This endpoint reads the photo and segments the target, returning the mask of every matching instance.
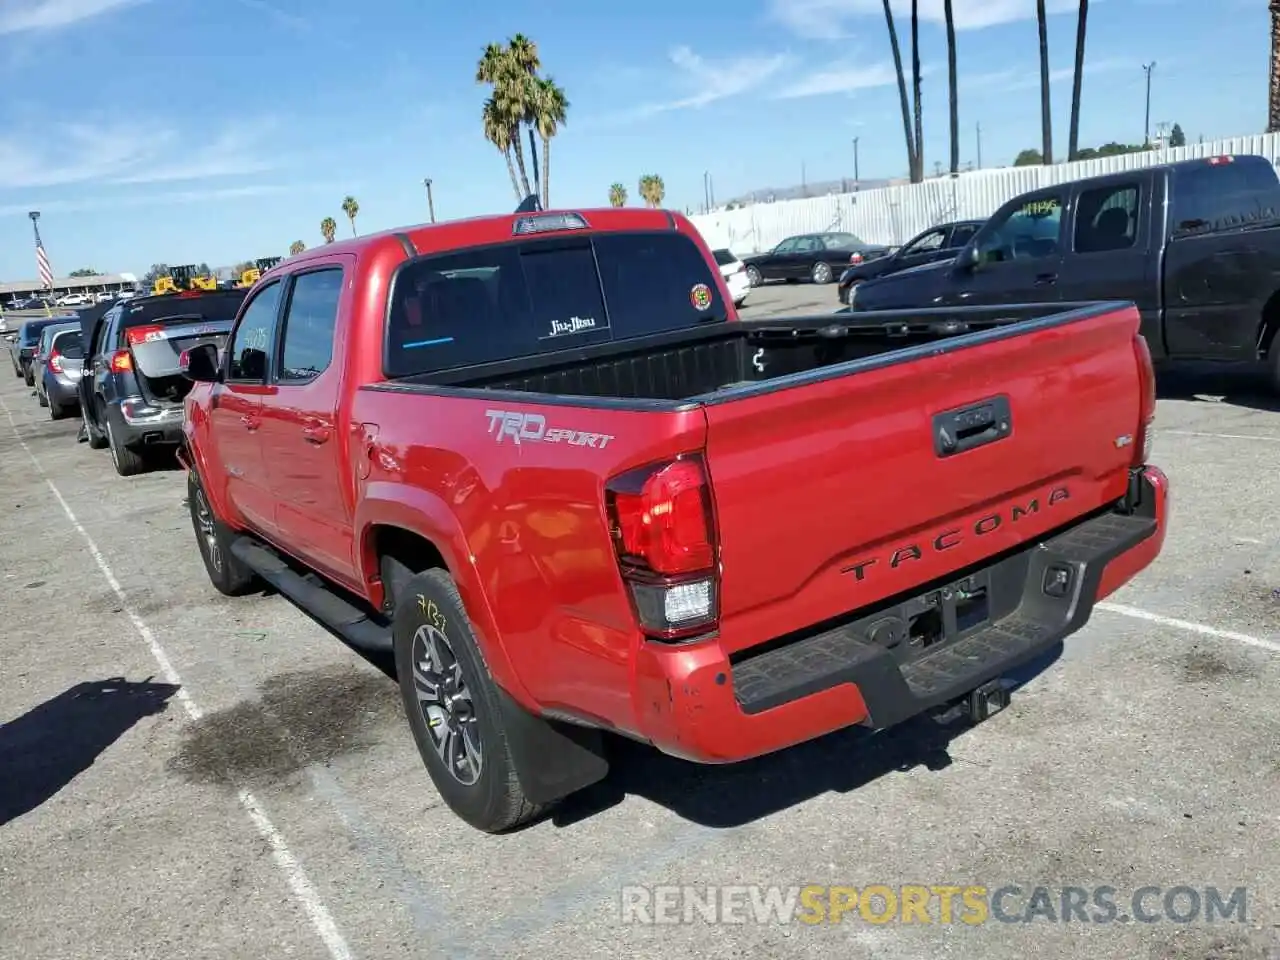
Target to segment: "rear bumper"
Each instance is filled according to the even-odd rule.
[[[74,382],[69,382],[59,377],[47,374],[43,379],[43,388],[47,396],[61,405],[66,406],[79,404],[78,384]]]
[[[183,440],[183,406],[154,406],[139,398],[129,398],[110,405],[108,414],[113,420],[113,427],[116,431],[120,442],[129,447],[177,444]]]
[[[855,724],[880,730],[952,701],[1050,651],[1087,622],[1095,605],[1156,559],[1165,539],[1168,508],[1168,480],[1156,467],[1135,473],[1125,507],[1094,515],[1045,540],[909,598],[896,598],[892,605],[823,633],[766,645],[729,660],[715,640],[685,647],[646,643],[637,663],[637,705],[644,736],[665,752],[699,762],[718,763],[749,759]],[[885,623],[897,618],[900,628],[923,611],[936,610],[943,617],[956,607],[939,599],[961,585],[972,589],[975,583],[985,585],[990,619],[923,653],[900,641],[894,650],[870,636],[885,637]]]

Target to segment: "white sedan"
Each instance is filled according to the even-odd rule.
[[[712,251],[723,276],[736,307],[740,307],[744,302],[752,288],[744,264],[727,247]]]
[[[56,299],[54,303],[55,306],[66,307],[86,306],[92,303],[91,299],[87,294],[81,293],[70,293]]]

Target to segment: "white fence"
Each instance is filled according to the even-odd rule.
[[[1276,164],[1280,159],[1280,134],[1266,134],[1049,166],[1028,166],[974,171],[921,183],[827,196],[749,205],[743,208],[693,216],[692,220],[711,247],[728,247],[740,256],[771,249],[783,239],[799,234],[837,230],[852,232],[868,243],[900,244],[936,223],[959,219],[986,219],[1005,202],[1023,192],[1063,182],[1173,161],[1230,154],[1261,154]]]

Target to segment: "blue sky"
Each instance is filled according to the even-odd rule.
[[[361,232],[420,222],[427,217],[423,177],[431,176],[440,219],[512,210],[515,202],[504,161],[480,136],[479,115],[485,91],[474,83],[475,62],[485,44],[522,31],[537,40],[546,70],[567,90],[570,120],[550,152],[553,206],[603,205],[615,179],[636,195],[639,175],[660,173],[672,208],[701,205],[704,171],[710,171],[718,198],[809,180],[853,176],[853,137],[858,137],[863,178],[903,175],[905,152],[881,0],[664,0],[615,5],[575,0],[488,0],[484,5],[378,0],[0,0],[0,280],[35,276],[28,210],[39,208],[45,245],[59,276],[79,267],[142,272],[154,261],[223,263],[285,253],[292,240],[320,244],[319,220],[330,214],[348,231],[338,206],[347,192],[359,198]],[[1155,60],[1152,121],[1179,121],[1190,140],[1260,132],[1265,124],[1269,21],[1263,0],[1092,0],[1081,126],[1082,144],[1142,139],[1145,62]],[[1033,0],[954,0],[958,25],[962,164],[976,158],[975,125],[981,123],[984,165],[1008,164],[1020,148],[1039,145],[1037,36]],[[940,0],[921,0],[927,168],[948,159],[946,55]],[[1055,146],[1065,151],[1075,26],[1075,0],[1049,0]],[[909,0],[895,0],[908,70]]]

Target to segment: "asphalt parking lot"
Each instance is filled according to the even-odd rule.
[[[621,743],[613,775],[551,820],[503,838],[465,828],[438,800],[402,720],[395,683],[277,596],[227,600],[210,588],[194,545],[178,469],[121,480],[104,454],[73,442],[78,421],[52,423],[7,366],[0,364],[0,665],[0,953],[35,960],[72,957],[467,958],[586,956],[753,958],[1087,957],[1091,960],[1259,960],[1280,957],[1278,788],[1280,784],[1280,416],[1248,376],[1187,374],[1163,385],[1154,458],[1173,481],[1173,521],[1163,557],[1122,592],[1015,694],[1011,707],[975,729],[949,732],[923,721],[871,740],[844,733],[738,767],[700,768]],[[623,923],[622,888],[642,885],[802,885],[1036,887],[1114,887],[1124,917],[1129,893],[1143,886],[1247,889],[1246,920],[1117,922],[872,923],[853,912],[837,924]],[[753,290],[747,315],[834,310],[834,286]],[[1005,914],[1023,915],[1027,895],[1010,897]]]

